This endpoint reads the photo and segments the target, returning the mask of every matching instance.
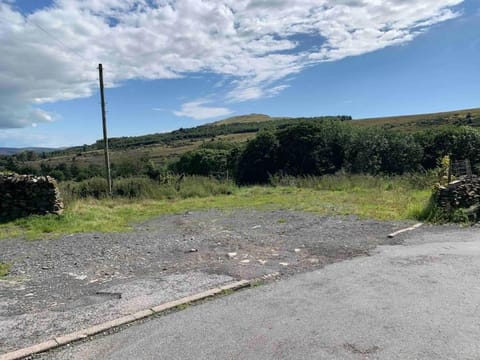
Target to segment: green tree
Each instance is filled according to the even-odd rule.
[[[357,173],[366,173],[375,175],[380,173],[393,174],[400,174],[416,170],[420,167],[420,163],[423,155],[423,149],[415,140],[412,136],[408,135],[395,133],[381,128],[368,128],[358,130],[353,134],[347,153],[347,169],[352,172]]]
[[[242,184],[265,183],[269,181],[269,177],[277,171],[276,160],[276,154],[278,150],[278,141],[275,135],[270,131],[265,130],[258,133],[256,137],[248,142],[244,150],[239,157],[236,175],[237,173],[237,181]]]
[[[278,168],[287,174],[296,176],[301,175],[320,175],[332,173],[340,169],[343,165],[345,157],[345,151],[349,141],[350,133],[350,127],[336,120],[326,120],[319,123],[303,122],[290,126],[277,132],[277,136],[279,144],[278,155]]]
[[[467,126],[456,127],[450,126],[433,131],[423,132],[416,135],[418,142],[423,146],[424,154],[422,161],[423,167],[428,169],[435,168],[440,160],[440,159],[449,154],[452,160],[460,160],[469,159],[473,165],[480,163],[480,131],[474,128]]]

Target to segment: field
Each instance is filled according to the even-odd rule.
[[[62,216],[32,217],[0,224],[0,238],[23,236],[29,239],[53,237],[76,232],[98,231],[102,232],[131,230],[134,224],[159,215],[212,208],[221,209],[244,208],[275,209],[288,209],[312,212],[321,215],[349,215],[382,220],[421,219],[430,197],[432,185],[439,179],[424,175],[387,176],[349,175],[344,174],[319,177],[280,178],[265,186],[240,187],[230,181],[187,176],[178,189],[172,183],[163,185],[161,179],[148,178],[143,174],[144,178],[139,181],[144,188],[132,199],[121,198],[105,199],[81,198],[69,190],[62,192],[68,207]],[[136,166],[135,160],[146,159],[156,166],[163,165],[194,149],[225,143],[245,143],[263,129],[284,127],[303,119],[283,118],[272,118],[257,113],[228,119],[218,122],[189,129],[180,129],[170,133],[111,139],[111,158],[114,166],[122,166],[122,160],[129,166]],[[397,132],[411,132],[428,129],[444,125],[480,125],[480,108],[442,113],[358,120],[350,120],[348,116],[312,118],[308,121],[323,123],[327,119],[339,119],[343,122],[359,126],[379,127]],[[103,154],[100,140],[95,144],[65,149],[30,160],[16,160],[32,169],[48,166],[51,170],[60,165],[81,167],[96,166],[98,171],[102,172]],[[118,178],[117,184],[124,180]],[[130,174],[140,174],[134,171]]]
[[[431,179],[415,176],[391,177],[378,177],[355,175],[337,175],[318,178],[288,179],[280,179],[277,186],[264,186],[238,187],[232,183],[218,182],[212,184],[207,180],[199,178],[190,179],[176,194],[159,192],[155,197],[135,199],[83,199],[73,200],[68,204],[65,213],[60,216],[33,216],[11,222],[0,224],[0,238],[23,237],[30,239],[52,238],[62,235],[83,232],[110,232],[131,231],[135,224],[160,215],[207,209],[259,209],[272,210],[279,209],[305,211],[321,215],[341,215],[382,220],[414,220],[420,217],[429,200]]]

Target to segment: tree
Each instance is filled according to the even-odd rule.
[[[424,147],[424,155],[422,161],[423,168],[431,169],[436,167],[440,159],[449,154],[453,161],[460,160],[469,159],[473,165],[480,163],[480,131],[474,128],[467,126],[462,126],[458,127],[448,126],[435,131],[422,132],[416,135],[418,142]]]
[[[418,169],[423,155],[423,149],[415,140],[412,136],[408,135],[395,133],[381,128],[368,128],[358,130],[354,133],[347,152],[347,169],[352,172],[357,173],[366,173],[375,175],[380,173],[393,174],[400,174]]]
[[[302,122],[288,127],[277,132],[277,136],[279,144],[278,155],[278,168],[287,174],[296,176],[301,175],[320,175],[333,173],[340,169],[343,165],[345,156],[345,150],[349,140],[350,127],[346,126],[337,120],[326,120],[319,123]]]
[[[277,169],[276,164],[276,155],[278,148],[278,142],[276,136],[270,131],[265,130],[258,133],[256,137],[248,142],[245,149],[239,157],[237,169],[237,181],[242,184],[267,183],[271,174],[275,173]]]

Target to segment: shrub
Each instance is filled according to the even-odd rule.
[[[177,173],[182,173],[190,175],[200,175],[207,176],[216,173],[226,173],[228,166],[228,159],[230,151],[228,150],[204,148],[188,152],[182,155],[178,161],[171,164],[170,169]]]
[[[347,151],[347,169],[354,173],[363,173],[375,175],[380,173],[389,174],[401,174],[414,171],[419,169],[423,153],[421,146],[415,140],[412,136],[395,133],[378,128],[358,129],[352,137],[350,144]]]
[[[276,153],[278,149],[278,142],[276,137],[271,131],[261,131],[256,137],[248,142],[245,149],[240,155],[238,162],[236,174],[237,180],[240,184],[245,184],[264,183],[268,182],[270,176],[275,173],[277,169],[276,164]]]
[[[432,169],[438,166],[439,162],[444,156],[449,155],[454,160],[458,160],[469,159],[474,166],[480,162],[480,131],[471,127],[464,126],[458,127],[445,127],[439,130],[423,132],[416,135],[417,140],[422,146],[424,150],[424,154],[422,160],[423,167],[427,169]]]
[[[333,173],[337,171],[343,166],[345,156],[345,150],[349,142],[349,138],[350,128],[338,121],[330,120],[326,120],[320,123],[316,123],[302,122],[298,124],[290,126],[277,132],[277,136],[279,144],[278,157],[278,168],[290,175],[321,175]]]

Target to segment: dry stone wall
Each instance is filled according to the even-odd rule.
[[[447,186],[439,186],[436,193],[436,201],[437,205],[446,211],[451,212],[458,209],[466,209],[480,204],[480,177],[476,176],[471,176],[467,177],[462,177],[449,183]]]
[[[63,211],[63,203],[55,179],[48,176],[38,176],[10,174],[0,174],[0,218],[15,218],[35,214],[43,215],[52,213],[59,214]]]

